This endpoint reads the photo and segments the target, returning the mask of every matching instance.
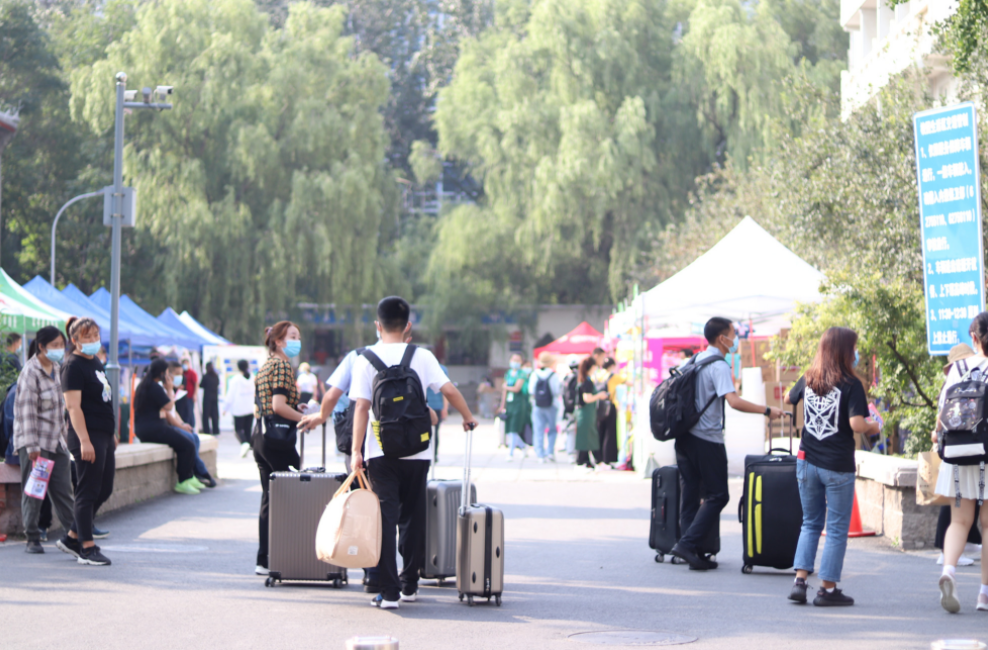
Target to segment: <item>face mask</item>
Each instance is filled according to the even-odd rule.
[[[15,351],[16,352],[21,352],[23,348],[23,340],[21,340],[18,345]]]
[[[46,350],[46,355],[49,360],[55,362],[59,363],[63,360],[65,351],[63,347],[60,349],[52,349]]]
[[[733,342],[731,346],[727,351],[732,354],[736,353],[739,347],[739,336],[735,335]]]
[[[189,369],[189,365],[187,364],[183,364],[182,366],[183,370],[187,371]]]
[[[285,354],[290,357],[295,357],[299,355],[301,350],[301,340],[291,340],[287,341],[284,349]]]
[[[859,363],[859,354],[857,350],[855,350],[854,358],[853,367],[857,367]]]
[[[521,368],[521,363],[519,362],[515,362],[511,361],[513,362],[509,362],[509,367],[514,370],[517,370]]]
[[[90,355],[95,355],[99,352],[101,348],[101,344],[98,342],[93,342],[91,343],[85,343],[80,346],[80,349],[83,354]]]
[[[178,376],[173,376],[173,385],[176,387],[181,386],[183,382],[183,376],[181,375],[176,375]]]

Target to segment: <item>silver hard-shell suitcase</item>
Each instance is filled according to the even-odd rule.
[[[456,562],[456,582],[460,600],[466,598],[469,605],[473,606],[475,597],[485,598],[489,601],[493,598],[500,607],[503,590],[504,560],[504,519],[501,510],[485,505],[468,503],[466,490],[461,492],[461,505],[457,515]],[[473,430],[466,435],[466,452],[463,485],[470,485],[470,468]]]
[[[462,498],[462,481],[430,480],[427,485],[427,508],[426,523],[425,562],[420,572],[422,579],[436,579],[441,586],[447,578],[456,576],[456,531],[458,511]],[[471,485],[470,503],[476,502],[476,485]]]
[[[326,473],[322,467],[295,472],[275,472],[271,474],[269,502],[269,575],[265,582],[268,587],[283,581],[326,581],[339,588],[348,583],[347,569],[320,561],[316,556],[315,545],[316,530],[325,508],[345,479],[346,475]],[[302,454],[304,459],[304,435],[302,436]]]

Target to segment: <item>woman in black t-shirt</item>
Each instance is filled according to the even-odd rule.
[[[71,532],[56,542],[59,549],[76,557],[80,564],[101,566],[112,563],[100,551],[93,541],[93,519],[96,509],[112,494],[115,471],[115,451],[117,444],[111,389],[102,363],[96,356],[101,347],[99,326],[92,319],[72,317],[67,321],[67,342],[66,359],[61,368],[61,384],[69,417],[68,446],[76,462],[76,478],[74,515],[75,521]]]
[[[183,423],[173,409],[174,404],[167,391],[171,389],[171,376],[169,372],[169,363],[163,359],[156,359],[150,365],[149,369],[136,389],[134,398],[135,414],[135,433],[141,442],[166,444],[176,452],[178,481],[174,488],[176,492],[184,494],[199,494],[202,484],[194,478],[194,466],[196,451],[194,443],[175,427],[191,430],[190,426]]]
[[[575,446],[578,453],[576,465],[593,468],[594,464],[591,460],[591,452],[595,455],[600,453],[600,440],[597,425],[597,402],[608,398],[607,392],[598,393],[596,387],[589,376],[596,364],[593,356],[588,356],[580,363],[577,379],[576,430],[576,441]]]
[[[807,577],[813,570],[819,540],[826,522],[827,536],[819,573],[822,585],[814,600],[816,606],[850,606],[855,602],[835,586],[840,580],[854,498],[855,479],[854,432],[872,435],[878,432],[878,424],[866,421],[868,406],[865,391],[854,371],[858,361],[856,332],[848,328],[832,327],[825,331],[811,367],[790,392],[788,398],[792,405],[804,400],[805,422],[797,460],[797,478],[803,513],[803,521],[795,558],[796,579],[789,598],[800,603],[806,603]]]

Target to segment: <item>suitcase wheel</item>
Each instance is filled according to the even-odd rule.
[[[680,558],[676,556],[672,556],[670,560],[671,563],[675,565],[681,564],[685,562],[685,561]]]
[[[441,577],[437,578],[437,586],[444,586],[445,582],[446,582],[445,579],[446,578]]]
[[[753,566],[751,565],[747,564],[743,565],[741,570],[743,574],[751,574],[753,570]]]
[[[468,594],[467,599],[468,606],[473,607],[474,605],[474,599],[473,595],[469,595]]]
[[[265,583],[265,587],[269,587],[269,588],[274,586],[274,580],[272,577],[268,576],[265,580],[264,585]]]
[[[664,561],[664,554],[660,553],[659,553],[655,555],[654,560],[657,563],[663,563]]]
[[[460,593],[459,596],[459,600],[461,603],[464,599],[464,594]]]
[[[495,602],[498,607],[500,607],[502,603],[501,595],[497,594],[499,595],[495,595]]]
[[[343,584],[343,580],[339,578],[335,578],[332,583],[334,588],[338,589],[342,588]]]

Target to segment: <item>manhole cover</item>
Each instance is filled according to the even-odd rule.
[[[131,544],[109,545],[101,546],[101,550],[120,553],[197,553],[209,550],[207,546],[197,545],[175,544],[152,544]]]
[[[571,640],[589,644],[616,646],[661,646],[687,644],[696,641],[697,637],[687,636],[664,632],[641,630],[616,630],[612,631],[585,632],[573,634],[567,637]]]

